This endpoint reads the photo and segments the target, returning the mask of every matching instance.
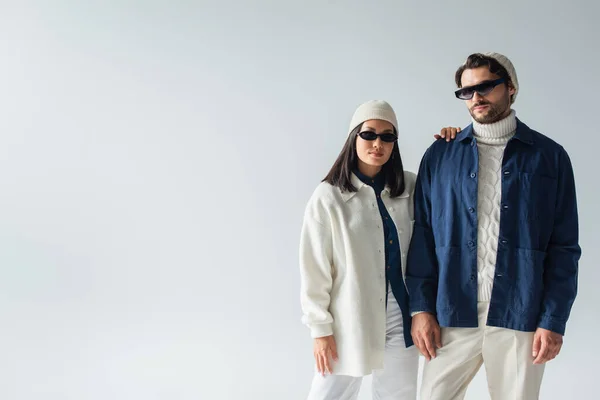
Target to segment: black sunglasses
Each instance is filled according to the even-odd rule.
[[[468,87],[461,88],[455,91],[455,95],[458,99],[465,100],[469,100],[473,98],[475,92],[477,92],[480,96],[484,96],[490,93],[494,88],[500,84],[505,82],[505,78],[500,78],[495,80],[490,81],[486,81],[476,85]]]
[[[383,142],[391,143],[396,141],[397,140],[397,136],[395,134],[391,133],[386,133],[378,134],[372,131],[363,131],[357,134],[359,135],[363,140],[372,141],[376,140],[378,136]]]

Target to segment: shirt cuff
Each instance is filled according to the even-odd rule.
[[[426,312],[424,311],[416,311],[411,313],[411,317],[413,317],[418,314]]]

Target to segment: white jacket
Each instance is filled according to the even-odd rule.
[[[300,243],[301,303],[303,314],[302,320],[310,329],[312,338],[334,334],[339,360],[333,367],[333,374],[356,376],[368,375],[375,369],[382,369],[386,334],[386,284],[385,271],[384,232],[374,190],[352,174],[352,182],[358,192],[345,192],[327,183],[321,183],[310,198],[305,212]],[[387,186],[382,193],[382,200],[396,226],[400,243],[402,271],[405,276],[406,257],[411,237],[414,220],[413,207],[413,196],[416,174],[405,171],[405,192],[397,198],[391,198]]]

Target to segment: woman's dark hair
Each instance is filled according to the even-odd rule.
[[[357,168],[358,162],[358,156],[356,150],[356,144],[357,136],[362,128],[362,123],[351,131],[342,150],[327,175],[323,181],[339,188],[343,191],[354,192],[358,190],[351,182],[352,172]],[[403,166],[398,146],[398,142],[396,141],[389,160],[383,166],[381,171],[385,176],[385,182],[390,188],[390,197],[396,197],[402,194],[405,189],[404,175]],[[397,134],[395,127],[393,132]]]
[[[495,59],[484,55],[480,53],[474,53],[469,56],[464,64],[458,68],[455,74],[455,80],[457,87],[461,88],[462,86],[461,80],[463,72],[467,69],[473,69],[481,67],[487,67],[490,72],[499,76],[500,77],[505,79],[505,84],[509,87],[514,87],[513,83],[507,70]]]

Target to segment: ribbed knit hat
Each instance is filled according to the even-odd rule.
[[[349,129],[350,134],[357,126],[366,121],[375,119],[387,121],[392,124],[398,133],[398,126],[395,113],[391,106],[387,102],[379,100],[371,100],[364,103],[359,106],[352,117]]]
[[[484,56],[492,58],[499,62],[507,71],[512,82],[515,92],[512,96],[511,103],[514,103],[518,93],[519,87],[516,71],[511,61],[505,56],[501,54],[493,52],[485,52],[487,53],[482,53]]]

